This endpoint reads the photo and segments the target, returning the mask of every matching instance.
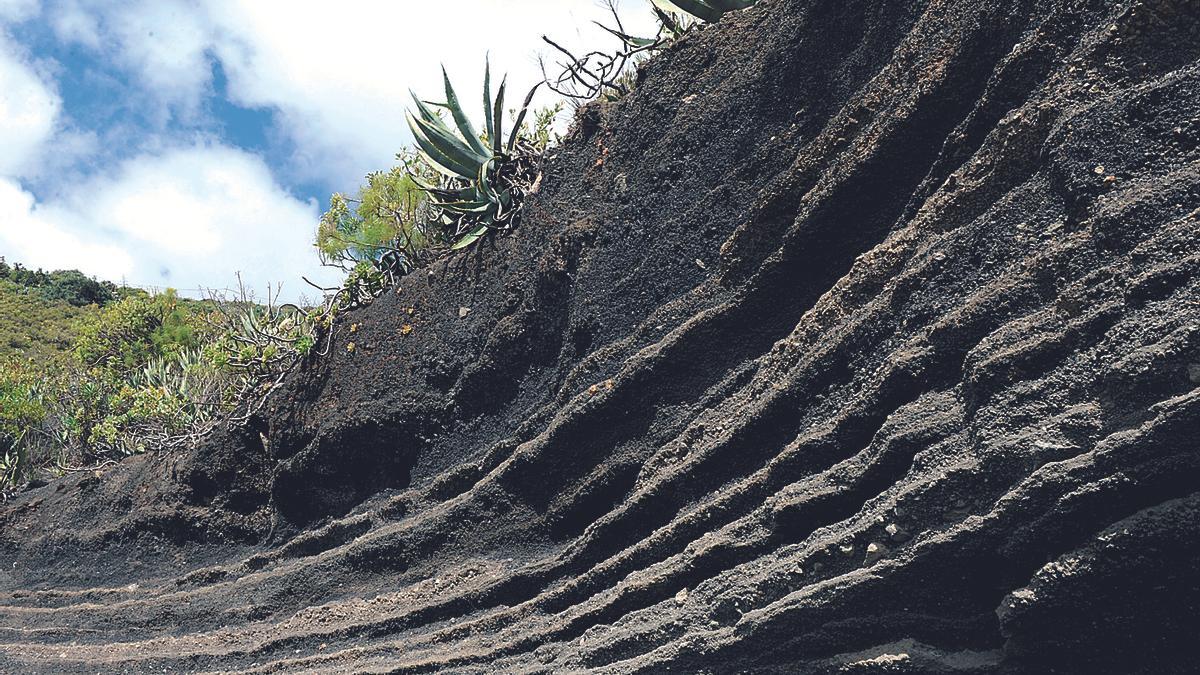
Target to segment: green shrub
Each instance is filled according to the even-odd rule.
[[[160,308],[149,296],[131,296],[105,308],[99,313],[82,321],[74,348],[75,355],[84,365],[115,370],[124,373],[141,366],[154,355],[155,346],[151,335],[160,327],[162,318]]]
[[[111,369],[123,375],[142,368],[153,358],[175,356],[179,351],[198,348],[203,337],[214,331],[214,327],[205,321],[205,304],[181,300],[172,288],[160,295],[132,294],[87,317],[80,323],[74,349],[77,358],[87,366]]]
[[[31,478],[55,475],[64,469],[151,450],[173,448],[194,441],[220,421],[242,419],[297,361],[316,351],[320,339],[330,330],[344,294],[316,310],[306,311],[292,305],[258,304],[244,294],[234,302],[221,299],[205,302],[180,299],[172,291],[156,296],[133,292],[104,308],[83,309],[71,325],[69,346],[31,359],[11,355],[0,359],[0,494]],[[24,302],[30,297],[22,293],[0,296]],[[59,301],[52,307],[76,309]]]
[[[88,430],[86,441],[91,454],[98,457],[138,454],[151,449],[166,449],[173,440],[192,431],[197,423],[209,419],[196,405],[196,401],[184,391],[166,386],[136,386],[126,383],[108,393],[103,402],[104,415]]]
[[[112,283],[99,281],[88,277],[75,270],[57,271],[50,274],[49,283],[40,289],[41,293],[49,300],[62,300],[76,307],[91,305],[103,306],[117,299],[117,289]]]
[[[47,416],[46,383],[46,372],[30,362],[14,359],[0,360],[0,489],[19,481],[27,471],[26,441]]]
[[[45,289],[89,288],[78,273],[44,273],[0,261],[0,328],[7,339],[0,342],[0,494],[30,479],[54,475],[65,469],[152,450],[173,448],[193,441],[223,420],[242,419],[296,362],[316,351],[339,309],[382,292],[382,280],[375,265],[364,263],[346,287],[320,307],[309,312],[293,305],[277,305],[271,295],[264,305],[243,290],[237,298],[200,301],[181,298],[172,290],[154,296],[136,289],[118,288],[102,305],[73,306],[65,290],[58,299],[49,299]],[[383,181],[364,202],[377,212],[389,207],[395,183]],[[409,185],[408,196],[423,199],[423,193]]]
[[[387,267],[403,274],[426,261],[434,250],[445,244],[440,227],[432,226],[433,216],[426,193],[417,180],[436,181],[437,175],[419,161],[415,153],[403,152],[397,155],[400,164],[387,171],[368,174],[366,185],[361,187],[355,199],[336,192],[332,197],[330,208],[323,216],[318,227],[316,244],[323,264],[351,272],[365,263]]]
[[[73,362],[63,378],[56,434],[83,461],[176,447],[203,435],[214,423],[232,414],[238,405],[261,397],[263,384],[285,372],[299,358],[312,351],[318,337],[314,318],[294,305],[256,304],[245,292],[236,300],[215,299],[204,303],[181,300],[172,292],[157,296],[134,295],[111,305],[84,324],[76,344]]]

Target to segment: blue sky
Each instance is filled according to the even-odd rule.
[[[609,45],[612,40],[589,23],[606,13],[597,0],[416,0],[315,2],[271,0],[0,0],[0,255],[32,267],[77,268],[102,278],[139,285],[191,289],[231,287],[239,272],[254,289],[281,282],[290,299],[308,290],[299,276],[329,283],[338,275],[320,268],[311,246],[315,224],[333,191],[352,192],[366,172],[388,167],[395,153],[410,141],[402,119],[409,87],[436,97],[443,62],[461,92],[479,91],[485,54],[521,88],[540,79],[537,63],[543,32],[581,48]],[[653,20],[643,0],[622,0],[628,28],[650,33]]]

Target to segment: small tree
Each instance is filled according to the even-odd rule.
[[[355,199],[336,192],[332,197],[330,207],[319,223],[316,243],[322,263],[350,272],[367,265],[386,267],[396,272],[405,273],[425,259],[430,249],[444,244],[437,229],[429,227],[432,217],[427,196],[414,178],[428,172],[411,151],[397,154],[400,164],[390,170],[371,173]]]

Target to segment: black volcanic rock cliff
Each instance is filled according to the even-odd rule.
[[[342,320],[331,357],[306,364],[248,427],[218,434],[193,452],[149,455],[29,491],[0,508],[0,672],[730,672],[1195,673],[1200,611],[1200,3],[1195,0],[765,0],[679,42],[642,69],[639,90],[622,102],[587,107],[552,158],[520,231],[406,278],[399,288]]]

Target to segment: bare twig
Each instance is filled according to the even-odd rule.
[[[596,22],[603,29],[621,40],[623,46],[615,52],[591,51],[579,56],[546,35],[542,39],[565,59],[554,64],[559,70],[559,75],[551,77],[548,70],[548,64],[544,58],[538,59],[547,88],[577,104],[603,96],[624,97],[629,91],[629,87],[621,80],[626,76],[629,66],[642,57],[665,46],[670,38],[661,32],[648,42],[644,43],[626,32],[614,0],[606,0],[605,4],[615,23],[615,29]]]

